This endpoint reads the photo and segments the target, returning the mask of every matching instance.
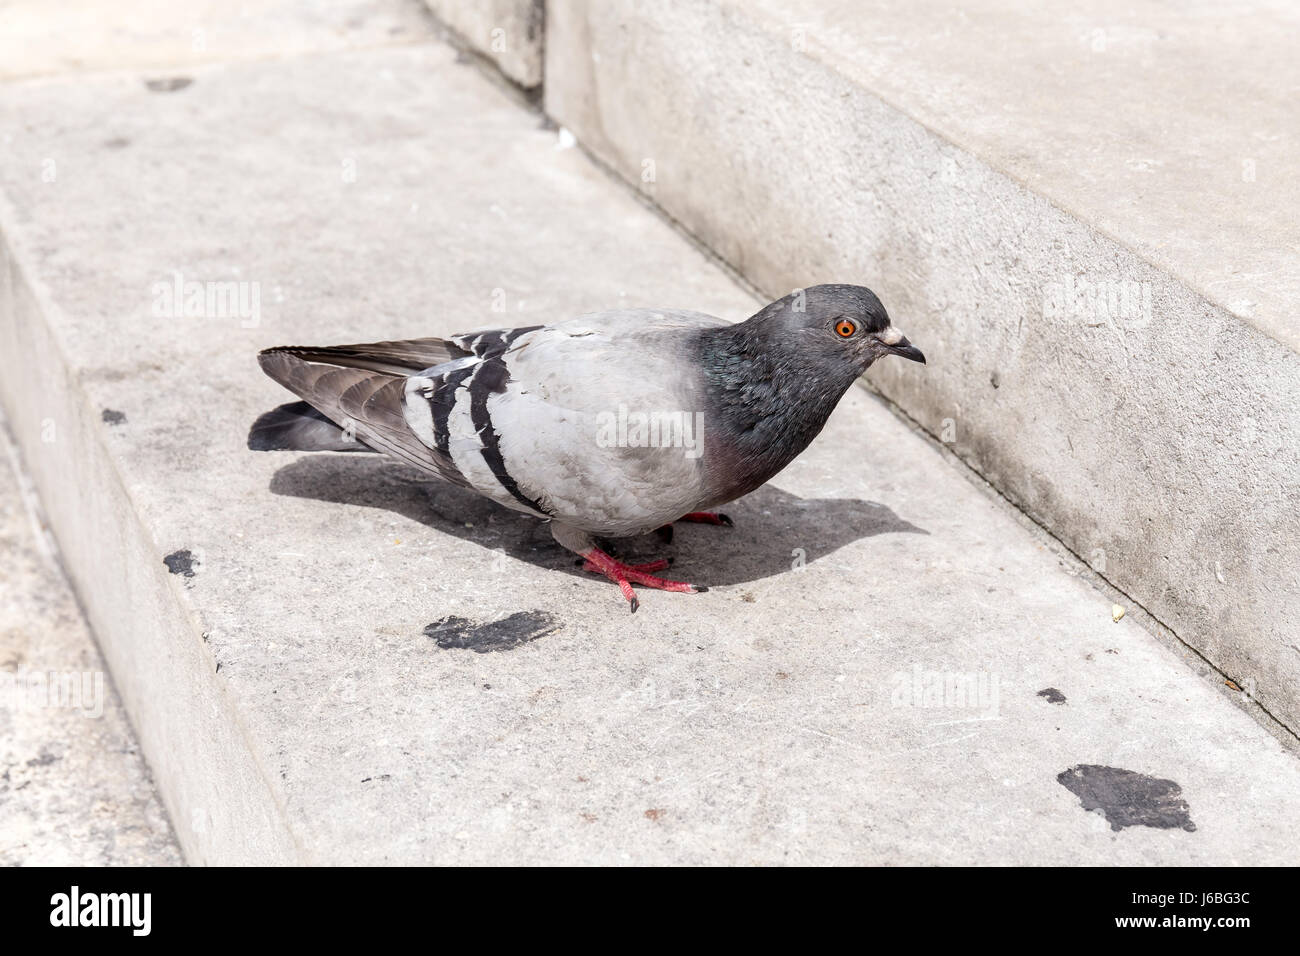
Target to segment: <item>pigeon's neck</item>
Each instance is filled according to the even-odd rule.
[[[713,328],[703,331],[698,346],[706,394],[708,447],[721,479],[738,487],[728,487],[725,492],[735,498],[761,485],[792,461],[816,437],[843,394],[857,377],[851,370],[834,374],[812,362],[792,344],[769,334],[752,323]]]

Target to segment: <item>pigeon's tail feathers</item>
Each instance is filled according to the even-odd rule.
[[[403,402],[407,376],[428,367],[421,363],[438,356],[437,349],[449,345],[441,340],[413,340],[425,344],[422,351],[408,349],[412,342],[326,348],[272,348],[259,353],[259,363],[268,376],[290,390],[340,429],[372,449],[398,458],[455,484],[466,485],[466,481],[449,457],[435,452],[419,440],[406,421]],[[374,355],[364,350],[377,349]]]
[[[357,439],[355,434],[340,427],[306,402],[300,401],[279,406],[259,416],[250,429],[247,442],[249,449],[259,451],[289,450],[302,451],[375,452],[375,450]]]
[[[404,377],[434,366],[472,354],[449,340],[432,337],[417,339],[323,347],[285,346],[267,350],[261,355],[276,354],[292,355],[304,361],[347,368],[362,369]]]

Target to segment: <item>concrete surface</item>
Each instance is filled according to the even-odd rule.
[[[729,509],[737,528],[681,527],[674,572],[714,587],[704,595],[647,594],[634,617],[609,583],[580,573],[540,524],[371,457],[247,453],[247,424],[285,395],[257,369],[255,351],[274,344],[401,337],[547,320],[614,304],[688,306],[740,319],[756,304],[659,218],[444,45],[428,44],[188,69],[189,86],[152,93],[136,71],[11,83],[0,88],[8,161],[0,170],[0,350],[8,358],[0,394],[190,862],[437,863],[1257,863],[1295,860],[1300,766],[1213,674],[1181,661],[1128,617],[1114,624],[1109,600],[866,392],[853,390],[816,444],[773,484]],[[157,305],[174,272],[188,280],[258,282],[257,314],[174,317]],[[59,158],[54,181],[38,175],[46,157]]]
[[[477,52],[488,58],[510,79],[526,89],[538,87],[542,81],[544,38],[544,0],[479,0],[473,3],[462,0],[425,0],[429,8],[441,22],[450,27]]]
[[[8,0],[0,6],[0,80],[78,71],[135,68],[157,82],[171,79],[167,68],[206,62],[287,57],[310,52],[393,44],[428,36],[428,15],[419,4],[410,0],[315,0],[309,5],[297,0],[258,0],[234,4],[220,0],[123,0],[111,3],[94,0]]]
[[[612,167],[769,295],[824,281],[860,281],[873,287],[931,361],[924,377],[887,363],[868,376],[877,388],[1106,578],[1258,697],[1295,732],[1300,722],[1300,361],[1294,303],[1300,277],[1294,96],[1300,68],[1291,52],[1296,12],[1278,3],[1164,5],[1093,0],[1085,5],[989,3],[961,10],[942,2],[850,4],[827,0],[787,3],[674,0],[651,7],[623,0],[600,4],[548,3],[546,110]]]
[[[0,418],[0,580],[5,584],[0,606],[0,840],[0,866],[56,866],[179,865],[180,852],[118,698],[67,583],[59,569],[33,495],[25,498],[15,471],[16,453]]]

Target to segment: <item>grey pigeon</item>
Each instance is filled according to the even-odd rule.
[[[860,285],[820,285],[779,298],[739,325],[692,311],[636,309],[600,312],[548,325],[474,332],[451,336],[328,347],[276,347],[259,353],[264,372],[304,400],[268,411],[253,424],[247,443],[254,450],[369,451],[384,453],[504,505],[549,521],[556,541],[584,559],[584,568],[614,580],[634,612],[639,605],[631,584],[686,593],[707,589],[654,576],[667,562],[627,565],[601,550],[596,539],[639,535],[684,520],[731,524],[712,509],[752,492],[782,470],[816,437],[845,391],[878,357],[891,354],[924,363],[924,355],[895,329],[876,295]]]

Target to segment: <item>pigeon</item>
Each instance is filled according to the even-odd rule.
[[[608,553],[606,540],[670,530],[676,520],[731,525],[716,509],[757,489],[792,462],[819,433],[843,394],[876,359],[891,354],[924,364],[925,356],[894,327],[875,293],[860,285],[828,284],[794,291],[735,324],[696,311],[627,309],[594,313],[548,324],[398,341],[323,347],[281,346],[258,353],[264,373],[301,398],[259,416],[247,436],[249,449],[383,453],[510,508],[549,522],[555,541],[581,558],[583,568],[613,580],[634,613],[640,604],[632,585],[691,594],[708,588],[656,576],[669,562],[627,564]]]

